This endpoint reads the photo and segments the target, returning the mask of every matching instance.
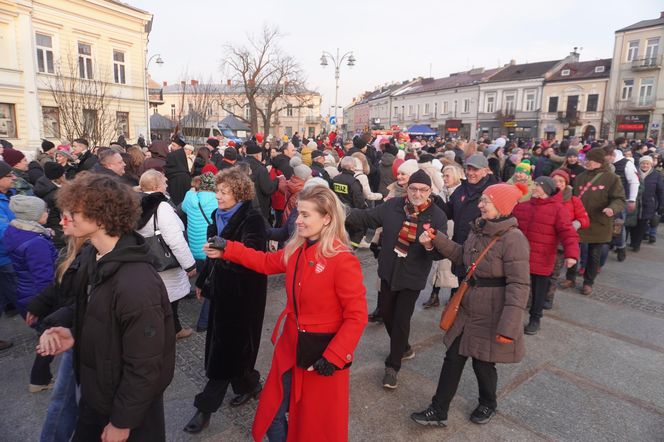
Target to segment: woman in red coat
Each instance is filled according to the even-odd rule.
[[[554,267],[558,242],[562,243],[568,269],[576,264],[579,257],[579,238],[571,222],[569,213],[562,203],[562,193],[558,191],[553,180],[547,176],[540,176],[535,181],[535,188],[529,201],[518,204],[512,213],[518,219],[518,226],[528,240],[530,247],[530,265],[532,301],[530,311],[530,321],[523,331],[527,334],[534,335],[539,330],[545,298],[549,288],[551,275]]]
[[[573,227],[578,231],[590,227],[590,220],[581,200],[579,197],[573,195],[573,190],[570,184],[571,180],[570,174],[563,169],[557,169],[551,175],[557,188],[562,195],[562,202],[569,212]],[[564,263],[564,255],[562,246],[559,244],[553,272],[551,278],[550,287],[547,293],[544,305],[544,309],[551,309],[553,306],[553,301],[559,275]],[[574,287],[576,278],[577,265],[567,268],[566,280],[561,285],[562,288],[567,288]]]
[[[222,258],[261,273],[270,274],[286,273],[287,304],[278,321],[272,338],[275,348],[271,368],[261,396],[252,431],[255,441],[261,441],[266,434],[270,441],[292,441],[311,440],[344,441],[348,439],[349,389],[349,366],[353,359],[353,353],[367,322],[367,309],[360,262],[351,252],[348,236],[344,228],[344,210],[332,191],[322,186],[312,186],[301,191],[298,204],[297,232],[280,252],[266,253],[244,247],[241,243],[215,238],[203,248],[209,258]],[[298,339],[298,323],[300,332],[323,333],[334,333],[334,336],[315,363],[308,367],[299,367],[296,362]],[[283,330],[277,340],[277,331],[285,318]],[[290,415],[286,422],[286,411]]]

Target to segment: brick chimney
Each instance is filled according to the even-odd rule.
[[[196,86],[200,83],[196,80],[191,80],[190,84],[192,85],[190,86]]]
[[[163,87],[164,87],[168,86],[168,82],[167,81],[163,81]]]
[[[660,14],[660,18],[664,18],[664,11],[661,11]]]
[[[231,86],[232,81],[229,79],[227,79],[227,86]]]
[[[186,86],[186,81],[182,80],[180,83],[181,86],[184,87]]]

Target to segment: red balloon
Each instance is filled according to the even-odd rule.
[[[256,134],[256,140],[258,143],[262,143],[264,139],[264,134],[261,132],[260,132]]]

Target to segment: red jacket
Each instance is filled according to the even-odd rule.
[[[361,267],[357,258],[351,252],[341,252],[330,258],[316,259],[317,245],[305,246],[295,251],[286,264],[283,260],[283,249],[273,253],[267,253],[248,248],[237,242],[228,241],[223,258],[258,272],[268,274],[286,273],[285,281],[287,297],[286,306],[279,318],[272,337],[272,343],[276,343],[271,367],[258,406],[252,432],[255,441],[261,441],[274,418],[283,398],[282,375],[289,370],[293,372],[289,411],[288,441],[320,440],[331,441],[348,441],[349,387],[349,369],[339,370],[329,377],[321,376],[315,371],[297,368],[295,363],[298,332],[294,317],[292,288],[296,287],[300,327],[311,332],[335,332],[336,336],[330,343],[323,355],[329,361],[340,368],[353,360],[353,354],[367,322],[367,307]],[[285,317],[283,330],[277,341],[277,333]]]
[[[533,198],[516,206],[513,212],[518,221],[518,226],[530,243],[530,273],[535,275],[548,276],[552,275],[557,252],[557,246],[560,241],[563,246],[565,258],[579,259],[579,237],[571,222],[569,212],[563,205],[561,191],[549,198],[544,199],[538,198]]]
[[[271,206],[274,210],[278,210],[283,211],[286,205],[286,198],[285,194],[281,189],[277,189],[271,196]],[[270,180],[273,181],[279,176],[284,174],[279,170],[272,166],[269,173]]]
[[[568,187],[563,193],[562,197],[564,206],[566,207],[570,215],[570,221],[579,221],[580,225],[579,230],[587,229],[590,225],[589,217],[580,198],[573,195],[571,187]]]

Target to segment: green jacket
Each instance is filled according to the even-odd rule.
[[[579,196],[590,218],[590,228],[578,231],[582,243],[607,243],[611,241],[612,235],[613,217],[607,217],[602,211],[606,208],[611,208],[616,215],[625,208],[625,192],[620,178],[605,166],[594,170],[587,170],[576,177],[574,184],[574,195]]]

